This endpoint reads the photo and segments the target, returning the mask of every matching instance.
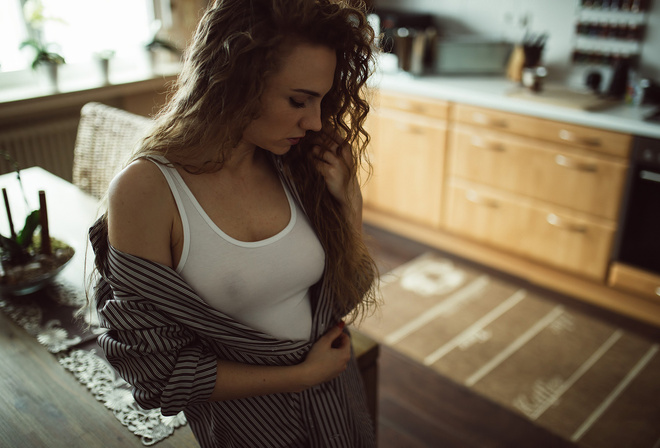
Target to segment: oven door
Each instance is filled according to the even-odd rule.
[[[615,260],[650,272],[656,275],[660,275],[660,140],[644,138],[636,138],[633,150],[633,155],[624,199],[617,243],[614,256]]]

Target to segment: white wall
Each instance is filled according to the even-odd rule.
[[[569,60],[575,41],[574,27],[578,10],[578,0],[375,0],[375,7],[429,13],[435,15],[442,34],[472,34],[497,37],[516,42],[523,36],[525,28],[523,24],[527,21],[527,28],[534,33],[549,32],[549,38],[544,53],[543,60],[553,78],[573,83],[576,77],[582,78],[583,67],[575,69]],[[660,0],[652,0],[651,12],[647,17],[647,34],[642,47],[640,73],[660,81]]]

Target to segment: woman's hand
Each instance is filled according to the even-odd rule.
[[[342,204],[351,219],[357,227],[361,227],[362,196],[356,175],[352,174],[354,162],[350,148],[344,148],[340,151],[341,138],[337,134],[329,135],[325,133],[317,140],[317,144],[313,146],[314,155],[317,161],[316,167],[324,179],[329,192]]]
[[[322,383],[332,380],[341,374],[347,367],[351,354],[350,337],[343,332],[344,323],[342,322],[325,333],[312,347],[302,363],[292,366],[274,366],[252,365],[222,360],[218,360],[218,367],[215,387],[209,401],[220,401],[279,393],[299,392]]]
[[[346,368],[351,357],[350,338],[346,333],[343,333],[344,323],[342,322],[338,325],[333,327],[314,344],[308,354],[306,359],[300,366],[303,372],[303,380],[305,387],[311,387],[331,380],[340,375]]]
[[[343,148],[339,150],[342,140],[340,136],[334,133],[324,132],[318,136],[313,147],[314,155],[317,161],[316,167],[325,179],[328,190],[340,203],[345,204],[349,201],[353,200],[356,193],[359,194],[359,185],[355,176],[350,174],[354,165],[350,148]]]

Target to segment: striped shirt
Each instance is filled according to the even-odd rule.
[[[90,240],[97,256],[106,248],[105,271],[96,286],[95,299],[101,325],[110,330],[99,337],[98,341],[108,360],[117,371],[133,388],[133,394],[137,403],[146,409],[159,408],[166,417],[183,411],[197,440],[203,448],[236,447],[342,447],[370,448],[375,446],[374,430],[367,408],[361,377],[353,355],[346,371],[333,380],[297,393],[281,393],[242,399],[208,402],[215,385],[217,373],[217,359],[257,365],[288,366],[301,363],[314,342],[338,321],[332,310],[331,289],[323,277],[314,300],[311,341],[280,340],[247,326],[208,306],[172,268],[119,251],[109,245],[103,223],[99,221],[90,230]],[[294,187],[289,183],[290,189],[298,200]]]

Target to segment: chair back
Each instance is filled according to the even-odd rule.
[[[73,169],[73,183],[83,190],[100,199],[105,195],[110,182],[119,171],[145,133],[153,122],[149,119],[126,111],[95,102],[83,105],[75,143]]]

